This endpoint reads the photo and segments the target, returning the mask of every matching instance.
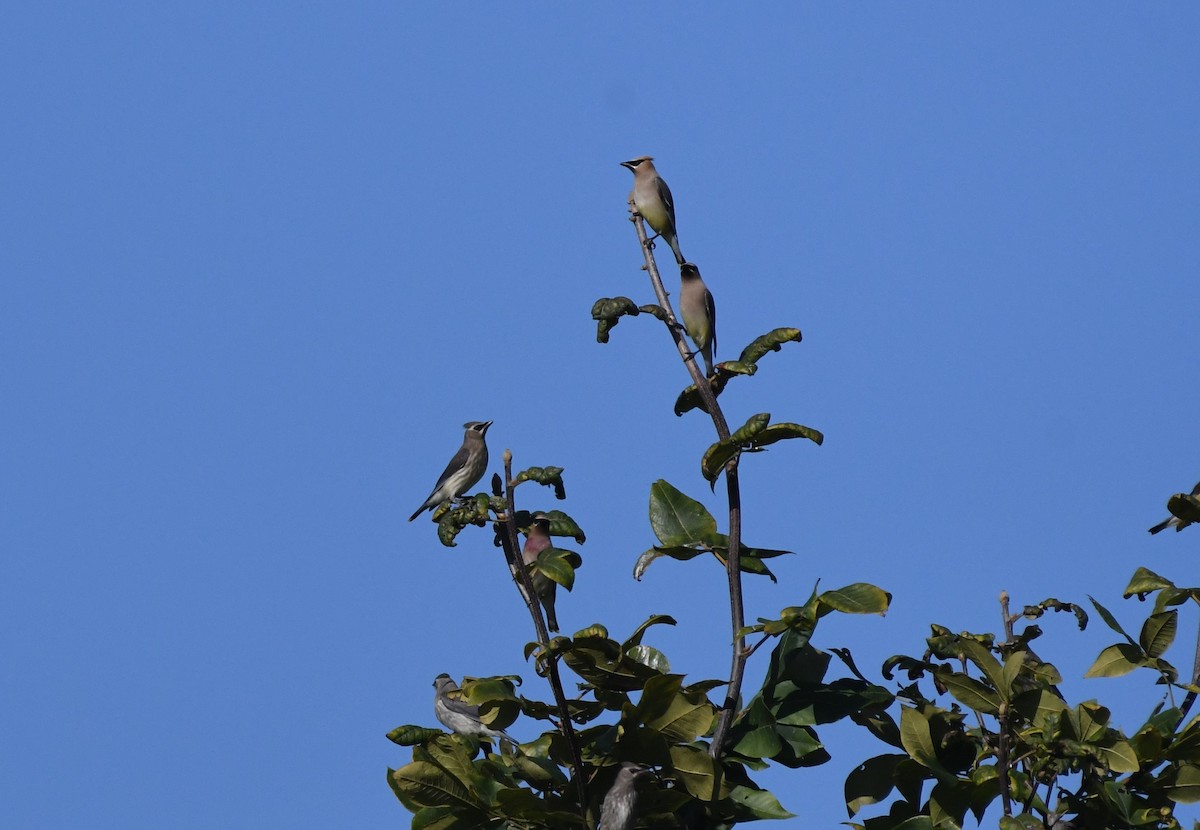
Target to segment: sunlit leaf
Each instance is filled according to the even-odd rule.
[[[954,780],[954,776],[941,764],[936,754],[928,720],[916,708],[901,706],[900,734],[903,747],[911,758],[933,773],[940,780]]]
[[[774,351],[779,351],[782,345],[788,342],[801,342],[802,338],[801,331],[796,328],[777,328],[755,339],[743,349],[737,362],[754,364],[769,352]]]
[[[661,478],[651,486],[649,514],[651,526],[662,546],[667,547],[705,543],[717,532],[716,521],[701,503],[685,495]]]
[[[1123,594],[1125,598],[1140,594],[1146,594],[1159,590],[1175,587],[1173,583],[1144,567],[1139,567],[1133,575]]]
[[[437,735],[442,734],[442,730],[412,725],[404,725],[387,732],[388,739],[401,746],[410,746],[421,743]]]
[[[1142,654],[1138,648],[1129,644],[1119,643],[1105,648],[1084,675],[1086,677],[1112,677],[1121,676],[1133,671],[1141,664]]]
[[[850,614],[886,614],[892,595],[869,583],[855,583],[838,589],[823,592],[819,597],[819,603],[826,608]]]

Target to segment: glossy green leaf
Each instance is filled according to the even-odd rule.
[[[773,351],[779,351],[782,345],[788,342],[802,342],[802,332],[796,328],[778,328],[758,337],[745,347],[739,355],[738,362],[754,364],[765,355]]]
[[[573,551],[553,547],[549,547],[541,552],[532,569],[541,573],[569,591],[572,590],[575,578],[575,570],[582,566],[582,560],[579,554]]]
[[[670,664],[665,654],[659,650],[646,645],[635,645],[626,652],[628,659],[659,672],[666,673],[670,672]]]
[[[748,787],[744,785],[734,786],[727,799],[736,805],[739,815],[747,816],[751,819],[770,820],[779,820],[791,818],[795,815],[784,808],[773,794],[765,790]]]
[[[963,673],[946,671],[937,673],[938,678],[953,697],[969,709],[978,711],[993,715],[998,714],[1002,700],[999,694],[994,689]]]
[[[1139,643],[1149,658],[1159,658],[1169,647],[1175,638],[1178,622],[1178,613],[1175,609],[1151,615],[1144,623],[1139,636]]]
[[[423,761],[415,761],[407,765],[392,771],[389,777],[394,788],[405,795],[413,804],[420,806],[447,806],[462,809],[482,808],[484,806],[472,792],[460,781],[452,777],[444,770],[435,764]]]
[[[827,591],[820,594],[819,603],[823,608],[850,614],[886,614],[890,604],[891,595],[874,585],[867,583],[854,583],[838,589]],[[819,614],[823,615],[823,610]]]
[[[1106,765],[1115,773],[1129,773],[1136,772],[1140,767],[1137,755],[1130,743],[1123,740],[1117,740],[1110,746],[1101,746],[1097,748]]]
[[[702,801],[711,801],[717,780],[717,771],[713,760],[706,751],[695,746],[675,744],[669,747],[671,763],[675,776],[691,795]],[[730,792],[730,782],[722,776],[718,798],[726,798]]]
[[[519,484],[525,481],[530,481],[553,488],[556,499],[561,500],[566,499],[565,486],[562,479],[563,467],[548,466],[546,467],[530,467],[518,473],[514,478],[514,483]]]
[[[716,710],[706,699],[690,698],[682,693],[677,693],[666,711],[656,717],[645,721],[647,726],[659,732],[670,741],[681,743],[688,743],[707,733],[712,726]]]
[[[901,706],[900,734],[903,747],[912,759],[930,771],[940,780],[954,780],[954,776],[941,764],[936,754],[928,720],[916,708]]]
[[[413,725],[404,725],[387,732],[387,738],[400,746],[410,746],[421,743],[442,733],[442,730],[429,728]]]
[[[1129,644],[1119,643],[1105,648],[1084,675],[1086,677],[1113,677],[1125,675],[1137,668],[1141,664],[1142,654],[1138,648]]]
[[[1174,782],[1169,791],[1172,800],[1182,803],[1195,803],[1200,801],[1200,765],[1193,763],[1179,764],[1175,777]]]
[[[1140,594],[1148,594],[1158,590],[1166,589],[1175,587],[1171,581],[1144,567],[1139,567],[1133,575],[1123,594],[1125,598]]]
[[[661,478],[651,486],[649,514],[651,526],[662,546],[667,547],[707,543],[717,531],[716,521],[701,503],[685,495]]]
[[[778,754],[783,749],[783,742],[773,725],[762,725],[749,730],[739,736],[732,748],[737,754],[753,758],[768,759]]]

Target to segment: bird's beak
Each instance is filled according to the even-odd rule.
[[[631,161],[624,161],[618,165],[628,169],[632,171],[634,168],[634,163]]]

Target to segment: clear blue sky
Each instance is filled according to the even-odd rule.
[[[755,5],[750,7],[399,4],[145,3],[11,5],[0,33],[0,270],[0,697],[0,825],[17,828],[317,828],[406,826],[383,772],[408,758],[383,735],[399,723],[433,724],[430,683],[435,674],[524,674],[527,694],[547,694],[520,654],[533,632],[487,532],[442,549],[429,522],[405,523],[460,442],[462,421],[492,418],[493,471],[507,446],[519,465],[564,465],[568,502],[523,487],[524,507],[566,508],[589,532],[578,587],[558,611],[569,631],[600,620],[620,636],[653,612],[679,618],[649,639],[694,679],[725,675],[728,635],[722,574],[713,564],[659,562],[636,584],[630,568],[653,539],[645,516],[649,485],[660,476],[719,510],[697,470],[712,429],[703,416],[670,411],[686,376],[662,327],[649,318],[624,321],[601,347],[588,311],[600,295],[651,299],[624,204],[632,177],[617,162],[651,153],[676,196],[680,241],[717,296],[720,360],[771,327],[794,324],[806,335],[722,398],[733,422],[763,410],[825,431],[825,447],[793,441],[743,463],[749,542],[798,552],[774,563],[782,582],[747,587],[750,618],[804,600],[812,587],[872,580],[896,595],[888,618],[827,619],[816,644],[850,647],[869,673],[892,652],[921,653],[928,623],[996,631],[1001,588],[1019,602],[1096,596],[1133,621],[1119,593],[1138,564],[1193,584],[1200,530],[1149,537],[1169,495],[1200,479],[1194,344],[1200,303],[1200,8],[1181,3]],[[1111,701],[1131,731],[1158,698],[1150,677],[1115,682],[1078,679],[1112,634],[1051,620],[1043,653],[1071,675],[1068,694]],[[855,761],[885,749],[839,729],[824,731],[835,760],[823,768],[762,779],[811,828],[844,820],[840,784]],[[1197,620],[1185,619],[1175,659],[1186,670]]]

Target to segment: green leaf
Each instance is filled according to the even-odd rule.
[[[424,807],[415,811],[412,819],[411,830],[469,830],[483,826],[487,823],[487,814],[480,810],[466,810],[445,806],[435,807]]]
[[[693,409],[697,409],[707,412],[704,401],[695,385],[690,385],[680,393],[674,406],[674,412],[678,417]],[[722,370],[729,364],[723,363],[718,365],[715,378],[710,379],[710,388],[715,398],[719,397],[731,377],[736,376]]]
[[[881,802],[890,794],[894,787],[894,774],[896,765],[907,756],[896,754],[884,754],[868,759],[862,763],[847,776],[844,787],[845,801],[848,813],[851,817],[858,813],[863,807]]]
[[[1136,645],[1133,639],[1129,635],[1120,625],[1114,616],[1102,605],[1089,595],[1089,599],[1108,627],[1125,638],[1131,645]]]
[[[750,758],[767,759],[772,758],[782,750],[783,742],[773,725],[763,725],[749,730],[736,741],[732,748],[737,754]]]
[[[707,543],[717,531],[716,521],[701,503],[688,497],[661,478],[652,485],[649,510],[651,526],[662,546],[669,547]]]
[[[769,352],[774,351],[779,351],[783,344],[789,342],[801,342],[802,338],[801,330],[795,328],[777,328],[757,338],[745,347],[740,354],[737,362],[754,364]]]
[[[582,559],[578,553],[560,548],[550,547],[542,551],[531,570],[539,572],[563,587],[568,591],[572,590],[575,577],[575,570],[582,565]]]
[[[912,759],[933,773],[939,780],[952,781],[956,778],[941,764],[936,755],[929,723],[925,716],[915,708],[902,706],[901,711],[900,736],[903,747]]]
[[[695,746],[675,744],[669,747],[670,759],[676,778],[687,790],[690,794],[699,800],[707,802],[712,800],[714,788],[717,781],[717,771],[713,760],[706,751]],[[722,776],[718,798],[726,798],[730,792],[730,783]]]
[[[1136,772],[1139,768],[1139,761],[1136,753],[1128,742],[1123,740],[1118,740],[1110,746],[1103,746],[1097,747],[1099,753],[1110,770],[1116,773],[1129,773]]]
[[[1181,803],[1195,803],[1200,801],[1200,765],[1189,763],[1179,764],[1174,783],[1169,790],[1171,799]]]
[[[447,806],[462,809],[479,809],[485,806],[478,799],[462,782],[452,777],[444,770],[435,764],[423,761],[415,761],[391,772],[389,778],[398,796],[403,792],[408,807],[410,803],[420,806]]]
[[[1141,663],[1142,655],[1139,648],[1128,644],[1120,643],[1105,648],[1084,675],[1086,677],[1113,677],[1125,675],[1137,668]]]
[[[530,467],[518,473],[514,479],[514,485],[526,481],[531,481],[553,488],[557,499],[561,500],[565,499],[565,487],[561,477],[564,470],[562,467],[548,466],[546,467]]]
[[[410,746],[421,743],[438,735],[443,734],[442,730],[410,725],[404,725],[387,732],[387,738],[400,746]]]
[[[782,440],[797,438],[805,438],[819,445],[823,444],[823,434],[818,430],[794,423],[783,422],[771,425],[758,434],[752,443],[754,449],[761,448]]]
[[[1159,590],[1175,587],[1173,583],[1144,567],[1138,567],[1124,591],[1123,596],[1127,598],[1139,594],[1147,594]]]
[[[994,689],[967,675],[959,672],[939,671],[936,676],[942,682],[953,697],[969,709],[993,715],[998,714],[1001,702],[1001,697]]]
[[[988,648],[978,641],[965,637],[960,637],[957,644],[964,656],[982,670],[999,694],[1002,700],[1010,700],[1009,690],[1005,688],[1004,669]]]
[[[737,805],[739,814],[752,817],[748,820],[758,819],[765,820],[793,818],[795,815],[784,808],[773,794],[765,790],[753,788],[743,785],[738,785],[732,789],[728,797],[730,801]]]
[[[1043,822],[1035,816],[1028,814],[1022,814],[1015,816],[1004,816],[1000,817],[998,826],[999,830],[1041,830],[1044,826]]]
[[[729,438],[712,444],[705,452],[701,461],[701,471],[706,480],[713,482],[730,459],[748,446],[754,437],[765,429],[770,419],[769,413],[760,413],[750,417],[744,425],[732,433]]]
[[[629,649],[640,644],[645,633],[650,627],[657,625],[664,625],[675,626],[677,623],[675,619],[668,615],[657,614],[659,615],[652,615],[645,621],[626,639],[622,645],[623,649]]]
[[[824,592],[819,597],[819,603],[823,608],[850,614],[886,614],[890,604],[891,595],[874,585],[867,583],[855,583],[841,588]],[[823,615],[823,610],[817,613]]]
[[[1176,635],[1178,620],[1178,613],[1175,609],[1151,615],[1144,623],[1138,641],[1148,657],[1153,658],[1160,657],[1170,646]]]
[[[646,726],[656,730],[669,740],[678,743],[688,743],[707,733],[711,727],[715,716],[715,708],[705,699],[690,698],[682,693],[678,693],[674,697],[666,711],[654,718],[645,721]]]
[[[644,645],[636,645],[626,651],[626,656],[631,660],[659,672],[666,673],[670,672],[670,665],[668,659],[660,650]]]
[[[626,315],[636,316],[642,312],[635,303],[627,297],[621,296],[614,298],[599,298],[593,306],[591,314],[593,319],[597,321],[597,342],[606,344],[609,340],[609,331],[618,324],[621,317]]]

